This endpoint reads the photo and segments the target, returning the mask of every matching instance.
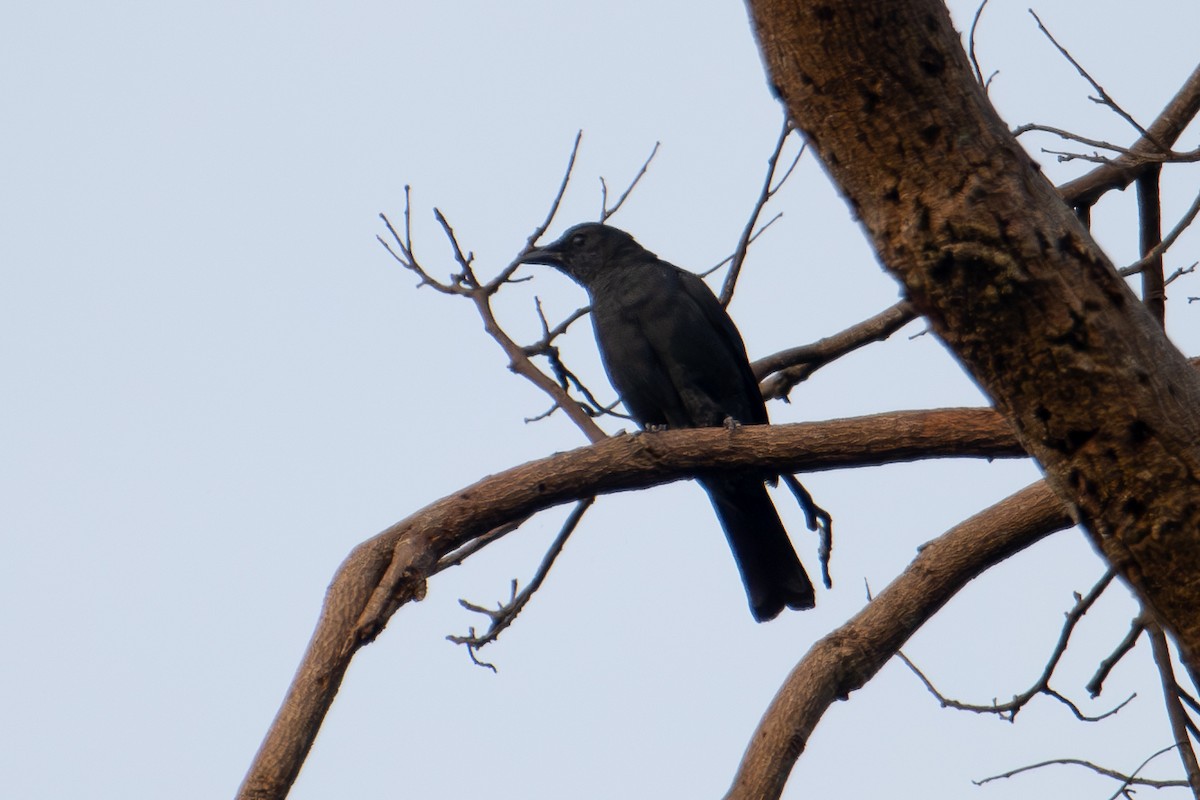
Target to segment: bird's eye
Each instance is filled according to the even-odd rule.
[[[570,242],[573,247],[582,247],[586,240],[586,235],[583,233],[577,233],[572,236]]]

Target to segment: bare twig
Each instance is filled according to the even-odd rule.
[[[1094,139],[1070,132],[1060,128],[1034,123],[1027,123],[1011,131],[1016,138],[1030,132],[1039,132],[1053,134],[1063,139],[1122,154],[1131,154],[1133,150],[1107,141]],[[1060,155],[1060,161],[1066,161],[1072,158],[1084,158],[1085,156],[1073,154],[1065,154],[1043,148],[1043,152]],[[1090,158],[1099,158],[1095,156]]]
[[[531,356],[544,354],[553,348],[553,341],[558,337],[565,334],[572,324],[590,313],[592,307],[586,306],[577,309],[552,328],[550,327],[539,297],[535,297],[535,309],[541,324],[543,335],[539,341],[531,345],[527,345],[523,349],[526,354]]]
[[[459,243],[456,235],[451,225],[441,211],[436,206],[433,210],[437,221],[442,228],[451,246],[455,261],[459,264],[461,272],[451,276],[455,284],[461,284],[469,290],[479,289],[481,286],[473,270],[474,253],[464,253]]]
[[[1156,160],[1175,142],[1200,111],[1200,65],[1198,65],[1149,127],[1147,135],[1142,137],[1130,148],[1128,154],[1118,156],[1110,163],[1097,167],[1086,174],[1059,187],[1059,193],[1068,204],[1078,209],[1089,207],[1108,191],[1125,189],[1152,160]]]
[[[792,173],[806,149],[807,141],[802,144],[794,160],[777,184],[773,186],[777,165],[787,140],[793,129],[789,119],[785,114],[776,144],[768,160],[768,168],[758,197],[740,237],[718,297],[723,306],[727,306],[731,300],[751,241],[755,238],[755,230],[759,216],[766,205]],[[769,226],[770,222],[761,229]]]
[[[1040,677],[1028,690],[1014,696],[1010,702],[985,705],[964,703],[944,696],[912,661],[902,653],[896,653],[910,668],[942,706],[977,713],[993,713],[1009,721],[1014,721],[1017,714],[1033,697],[1043,694],[1058,700],[1070,708],[1076,717],[1083,721],[1098,721],[1114,714],[1132,700],[1132,696],[1113,709],[1094,717],[1086,715],[1070,701],[1050,687],[1050,680],[1069,643],[1074,628],[1116,576],[1111,568],[1085,597],[1076,594],[1076,604],[1068,613],[1058,641]]]
[[[1099,96],[1091,98],[1094,102],[1108,106],[1137,130],[1140,135],[1149,140],[1153,141],[1151,134],[1136,121],[1133,117],[1123,110],[1095,79],[1091,76],[1051,34],[1034,11],[1029,8],[1029,13],[1034,17],[1039,28],[1056,48],[1094,88]],[[1159,144],[1159,150],[1167,150]]]
[[[466,294],[465,290],[454,282],[444,283],[430,276],[416,259],[413,250],[411,230],[411,189],[406,184],[405,189],[404,229],[403,235],[395,228],[389,218],[384,213],[378,214],[392,238],[392,243],[377,234],[376,238],[394,259],[404,268],[418,276],[418,287],[427,285],[444,294]],[[391,246],[393,241],[399,252]]]
[[[526,250],[531,249],[550,226],[557,214],[571,178],[581,143],[582,135],[582,130],[577,132],[561,182],[545,218],[532,232],[526,241]]]
[[[440,209],[434,208],[434,214],[448,241],[458,269],[446,282],[435,280],[416,258],[412,244],[410,192],[406,186],[404,233],[397,230],[386,216],[381,214],[392,241],[377,237],[396,261],[419,277],[421,285],[428,285],[442,293],[467,297],[473,302],[486,331],[500,346],[509,358],[509,369],[530,381],[553,399],[551,411],[561,407],[590,441],[597,441],[607,436],[592,419],[602,406],[598,403],[590,409],[576,402],[568,392],[572,377],[558,359],[549,342],[583,314],[578,312],[552,330],[545,323],[543,340],[528,349],[519,345],[501,328],[491,305],[491,297],[510,281],[521,262],[521,258],[552,223],[570,180],[581,140],[581,132],[575,139],[565,173],[545,219],[530,236],[523,252],[490,281],[484,282],[477,277],[474,267],[474,255],[462,247],[454,229]],[[531,360],[536,351],[549,357],[559,379],[555,380],[541,371]]]
[[[1155,664],[1160,676],[1166,709],[1172,732],[1193,796],[1200,800],[1200,767],[1189,737],[1187,712],[1182,705],[1171,661],[1170,653],[1165,634],[1155,620],[1147,620],[1146,630],[1150,640]]]
[[[431,576],[451,567],[461,565],[465,560],[491,543],[516,530],[530,518],[525,517],[497,527],[473,540],[456,550],[441,557],[430,570]]]
[[[731,263],[735,257],[737,253],[731,253],[719,262],[706,270],[698,273],[703,279],[708,277],[726,265]],[[778,213],[759,227],[749,239],[748,245],[752,244],[772,225],[777,221],[782,218],[782,213]]]
[[[579,501],[564,523],[558,535],[550,546],[533,578],[524,590],[518,593],[518,583],[516,579],[512,579],[510,599],[493,610],[459,599],[463,608],[486,615],[490,621],[487,633],[476,635],[474,627],[470,628],[467,636],[446,636],[450,642],[466,645],[472,661],[495,672],[496,666],[478,660],[477,655],[481,648],[496,640],[502,631],[512,624],[542,584],[569,537],[577,527],[583,516],[594,502],[594,496]]]
[[[1193,262],[1190,266],[1183,268],[1178,268],[1164,281],[1165,285],[1169,285],[1177,279],[1186,275],[1194,273],[1200,264],[1200,262]]]
[[[523,346],[522,350],[527,357],[544,356],[548,361],[561,389],[569,393],[572,387],[584,396],[584,401],[580,404],[589,416],[596,417],[608,415],[628,420],[629,416],[613,410],[620,401],[605,405],[599,402],[585,384],[562,362],[558,348],[553,343],[556,338],[564,334],[571,324],[591,312],[590,305],[577,309],[554,327],[550,327],[539,298],[535,298],[535,310],[539,318],[543,333],[542,337],[534,344]],[[562,406],[559,400],[555,400],[547,411],[532,417],[525,418],[525,422],[529,423],[547,418]]]
[[[1089,761],[1072,758],[1053,759],[1021,767],[999,774],[978,780],[972,782],[977,786],[998,780],[1010,778],[1020,774],[1052,765],[1074,765],[1084,767],[1100,775],[1121,781],[1122,785],[1113,798],[1119,796],[1121,790],[1129,786],[1144,786],[1150,788],[1171,788],[1188,786],[1187,781],[1173,780],[1159,780],[1137,777],[1138,773],[1154,759],[1170,751],[1173,747],[1166,747],[1152,755],[1140,764],[1134,772],[1129,775],[1097,765]]]
[[[617,213],[631,193],[646,173],[650,164],[660,148],[661,142],[656,142],[651,152],[633,179],[615,203],[611,208],[607,204],[607,185],[603,178],[600,179],[602,191],[602,207],[599,222],[603,223]]]
[[[1114,163],[1112,158],[1095,152],[1090,154],[1084,153],[1065,151],[1060,151],[1047,148],[1042,148],[1042,152],[1048,154],[1056,156],[1059,163],[1064,163],[1076,160],[1080,160],[1102,165],[1106,165]]]
[[[969,45],[968,51],[971,64],[977,80],[987,93],[990,88],[990,84],[999,71],[994,71],[986,80],[983,76],[982,69],[976,53],[976,34],[984,10],[989,0],[982,1],[975,13],[970,30],[968,39]]]
[[[1140,162],[1148,164],[1179,163],[1193,163],[1200,160],[1200,149],[1186,152],[1167,151],[1152,154],[1143,152],[1139,153],[1136,149],[1122,146],[1103,140],[1094,139],[1059,128],[1037,123],[1027,123],[1013,130],[1013,135],[1018,137],[1030,132],[1039,132],[1052,134],[1064,139],[1117,153],[1132,158],[1137,158]],[[1061,162],[1077,159],[1091,160],[1100,163],[1113,163],[1112,159],[1095,154],[1089,155],[1074,153],[1067,153],[1043,148],[1043,152],[1058,155]]]
[[[1132,620],[1129,630],[1123,640],[1116,646],[1111,654],[1102,661],[1093,677],[1085,687],[1092,698],[1098,697],[1102,690],[1103,683],[1107,678],[1111,671],[1136,644],[1145,629],[1143,616],[1139,615]]]
[[[512,275],[522,266],[521,258],[532,248],[550,226],[556,216],[572,176],[582,139],[582,129],[576,135],[562,179],[545,218],[538,224],[527,238],[521,252],[502,270],[490,281],[482,287],[489,294],[493,294],[512,279]]]
[[[1140,259],[1132,264],[1119,270],[1120,275],[1127,277],[1141,272],[1158,259],[1172,246],[1182,233],[1188,229],[1200,212],[1200,195],[1198,193],[1191,206],[1174,228],[1154,247]]]

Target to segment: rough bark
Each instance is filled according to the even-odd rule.
[[[935,0],[888,0],[835,3],[825,0],[750,0],[749,5],[770,79],[864,227],[884,266],[901,281],[912,303],[993,400],[1100,549],[1175,635],[1193,669],[1200,658],[1200,391],[1200,381],[993,110],[972,73],[945,6]]]

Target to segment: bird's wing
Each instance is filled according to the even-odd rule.
[[[699,381],[722,407],[725,413],[746,424],[765,424],[768,420],[764,401],[750,366],[742,338],[726,311],[704,281],[693,273],[673,267],[678,277],[681,298],[685,298],[704,323],[705,335],[696,343],[705,349]]]

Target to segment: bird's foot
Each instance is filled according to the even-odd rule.
[[[726,416],[723,422],[723,426],[726,430],[733,431],[738,429],[743,426],[740,422],[730,415],[731,416]]]

